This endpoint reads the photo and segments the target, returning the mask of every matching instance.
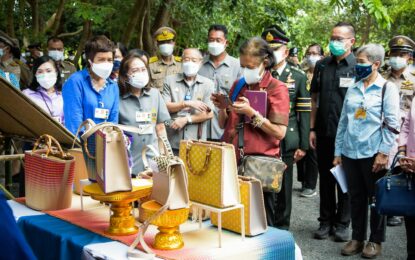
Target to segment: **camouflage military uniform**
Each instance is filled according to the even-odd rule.
[[[150,65],[151,78],[152,76],[154,86],[162,92],[163,90],[163,85],[164,81],[167,76],[176,74],[181,72],[182,71],[181,62],[181,57],[173,56],[172,62],[169,65],[160,58],[156,56],[150,58]]]

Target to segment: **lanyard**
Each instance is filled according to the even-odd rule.
[[[49,112],[52,117],[54,116],[51,110],[44,97],[42,92],[39,92],[47,108]]]

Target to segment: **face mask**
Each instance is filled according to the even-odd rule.
[[[113,68],[112,71],[118,71],[120,69],[121,61],[119,60],[114,60],[113,64]]]
[[[149,76],[147,71],[143,71],[145,72],[140,72],[136,73],[129,77],[129,84],[134,87],[137,88],[141,89],[145,87],[148,84],[149,80]]]
[[[321,58],[320,56],[316,55],[311,55],[307,57],[307,64],[312,67],[315,67],[316,62],[320,60]]]
[[[4,51],[3,48],[0,48],[0,58],[4,55]]]
[[[199,70],[200,67],[198,63],[193,62],[189,61],[190,62],[184,62],[182,65],[183,71],[186,76],[195,76]]]
[[[50,50],[52,51],[48,51],[48,55],[54,60],[56,61],[60,61],[64,60],[64,52],[62,51],[54,50]]]
[[[44,55],[42,51],[39,52],[39,57],[42,57]]]
[[[359,63],[355,65],[356,75],[356,81],[364,80],[368,78],[371,74],[372,72],[372,64],[363,64]]]
[[[69,60],[74,61],[75,57],[76,56],[71,55],[70,57],[69,55]]]
[[[103,79],[107,79],[110,75],[112,71],[113,65],[113,63],[106,62],[100,63],[92,63],[90,60],[91,64],[91,68],[94,73],[98,76]]]
[[[405,58],[401,57],[390,57],[389,63],[393,70],[399,70],[405,68],[407,65],[407,60]]]
[[[159,50],[162,56],[168,56],[172,55],[174,47],[174,45],[172,44],[162,44],[160,45],[159,46]]]
[[[261,74],[260,76],[260,71],[262,66],[261,64],[258,68],[252,69],[244,68],[243,71],[243,75],[247,84],[249,84],[249,85],[258,83],[261,80],[262,76]]]
[[[52,73],[45,73],[37,75],[36,76],[37,81],[41,87],[47,90],[53,87],[54,87],[55,84],[57,80],[57,74],[54,72],[50,72]]]
[[[208,45],[208,50],[211,55],[216,56],[217,56],[223,53],[225,49],[225,45],[217,42],[209,42]]]
[[[346,51],[345,43],[341,41],[330,41],[329,46],[329,48],[331,52],[334,56],[342,56]]]
[[[273,52],[274,56],[275,60],[276,60],[276,64],[278,64],[282,62],[284,60],[283,55],[284,55],[282,51],[275,51]]]

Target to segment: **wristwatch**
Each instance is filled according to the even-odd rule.
[[[187,114],[186,116],[187,120],[188,123],[191,124],[192,124],[192,120],[191,115]]]

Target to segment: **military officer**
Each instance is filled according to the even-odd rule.
[[[276,60],[276,64],[271,71],[272,76],[284,82],[289,91],[290,103],[290,109],[289,122],[285,138],[281,141],[282,153],[282,159],[288,165],[283,179],[282,188],[276,199],[276,214],[275,226],[284,229],[288,229],[290,224],[293,175],[293,163],[304,157],[309,147],[308,139],[310,126],[310,119],[311,103],[310,94],[306,84],[307,80],[305,73],[296,67],[289,64],[286,60],[289,53],[287,46],[289,39],[284,31],[278,25],[274,25],[267,28],[262,34],[262,38],[266,40],[270,46],[274,51],[274,56]]]
[[[48,56],[49,56],[54,60],[56,64],[60,74],[61,74],[62,84],[69,78],[69,76],[76,72],[76,68],[71,62],[67,61],[64,60],[64,45],[63,40],[57,37],[52,37],[48,39],[47,44]]]
[[[27,65],[23,63],[20,59],[20,53],[18,40],[11,37],[2,31],[0,29],[0,68],[5,72],[12,73],[16,76],[19,81],[20,88],[23,89],[27,88],[30,84],[32,77],[30,70]]]
[[[150,68],[151,76],[154,82],[153,86],[157,88],[162,92],[163,90],[163,84],[166,77],[181,72],[181,57],[177,57],[173,55],[173,52],[175,44],[176,32],[172,28],[168,27],[161,27],[155,32],[153,36],[156,42],[158,49],[158,55],[150,58]]]
[[[400,110],[401,122],[402,124],[406,115],[410,109],[414,94],[415,80],[415,75],[411,74],[408,68],[409,64],[412,59],[412,54],[415,49],[415,43],[413,40],[406,36],[399,35],[392,38],[389,42],[389,62],[390,68],[384,72],[384,78],[393,83],[399,88],[400,96]],[[395,217],[389,216],[387,219],[388,226],[397,226],[402,224],[402,219],[399,217]],[[398,149],[398,142],[396,142],[389,155],[389,163],[390,165]]]

